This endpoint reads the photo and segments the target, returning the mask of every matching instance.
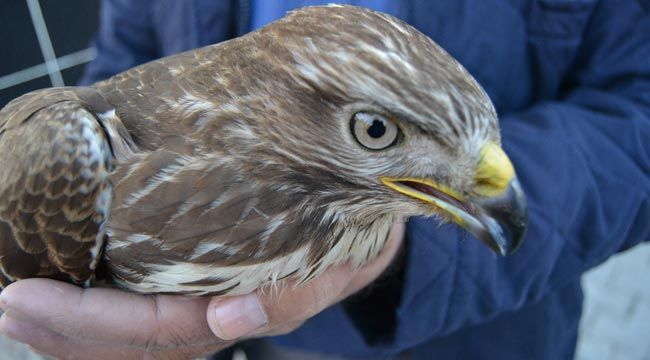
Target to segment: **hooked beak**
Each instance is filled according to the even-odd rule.
[[[381,177],[381,183],[403,194],[428,203],[449,214],[452,220],[481,240],[494,251],[501,255],[507,255],[513,253],[520,245],[525,235],[528,218],[528,213],[525,196],[517,179],[512,164],[499,145],[492,143],[487,143],[482,150],[475,178],[475,186],[471,195],[466,198],[447,187],[434,181],[426,179]]]

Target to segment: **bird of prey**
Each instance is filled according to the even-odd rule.
[[[511,163],[501,147],[497,115],[486,93],[464,68],[429,38],[395,17],[361,8],[346,6],[306,7],[243,37],[147,63],[90,86],[44,89],[17,98],[0,111],[0,277],[3,285],[30,277],[46,277],[88,285],[100,267],[117,286],[139,293],[243,294],[286,277],[303,283],[336,264],[347,262],[360,266],[380,253],[395,220],[415,216],[434,216],[457,223],[502,255],[514,250],[524,236],[527,219],[525,199]]]

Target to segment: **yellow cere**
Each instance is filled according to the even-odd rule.
[[[488,142],[481,150],[480,157],[475,178],[476,185],[473,191],[476,195],[483,197],[493,197],[501,195],[515,176],[514,168],[510,160],[501,147],[493,142]]]

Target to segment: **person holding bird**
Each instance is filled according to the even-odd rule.
[[[0,230],[1,332],[59,358],[194,358],[222,350],[245,339],[284,335],[252,345],[251,358],[505,358],[572,358],[580,310],[579,274],[615,253],[650,237],[647,162],[650,104],[648,97],[650,41],[640,35],[650,27],[648,8],[641,2],[590,1],[568,4],[526,1],[489,6],[484,2],[354,1],[397,17],[359,7],[336,5],[304,8],[254,32],[220,44],[207,46],[254,30],[307,2],[139,3],[114,0],[103,2],[97,60],[88,66],[83,87],[42,90],[17,99],[0,112],[0,136],[1,162]],[[625,23],[606,15],[612,10],[636,19]],[[117,288],[92,286],[104,282]],[[485,10],[499,16],[484,18]]]

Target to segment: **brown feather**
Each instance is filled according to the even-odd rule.
[[[5,248],[0,253],[3,257],[0,268],[6,277],[14,280],[35,276],[60,276],[82,282],[90,279],[95,255],[92,251],[96,246],[100,224],[104,221],[106,214],[96,215],[96,201],[102,191],[108,190],[107,173],[110,166],[108,154],[93,153],[93,147],[109,149],[103,131],[95,120],[95,116],[83,107],[73,90],[43,90],[38,97],[30,94],[12,103],[0,112],[0,128],[4,130],[0,139],[0,153],[4,154],[0,159],[0,193],[4,194],[0,200],[0,218],[3,224],[0,242]],[[87,138],[91,133],[99,139],[100,144],[91,144],[92,138]]]
[[[458,190],[473,185],[474,143],[499,140],[496,117],[487,96],[465,70],[430,39],[397,19],[361,8],[332,6],[303,9],[263,29],[240,38],[144,64],[89,87],[51,89],[28,94],[10,103],[0,114],[0,279],[1,283],[32,276],[46,276],[83,282],[91,278],[106,234],[107,241],[103,257],[108,272],[120,286],[139,292],[205,294],[242,293],[289,276],[304,282],[329,267],[349,260],[358,266],[380,252],[393,221],[399,216],[432,215],[418,203],[395,201],[395,193],[377,183],[380,175],[432,177]],[[361,109],[390,113],[409,133],[413,145],[379,154],[363,150],[346,131],[353,112]],[[84,152],[83,138],[89,128],[101,150],[101,160]]]

